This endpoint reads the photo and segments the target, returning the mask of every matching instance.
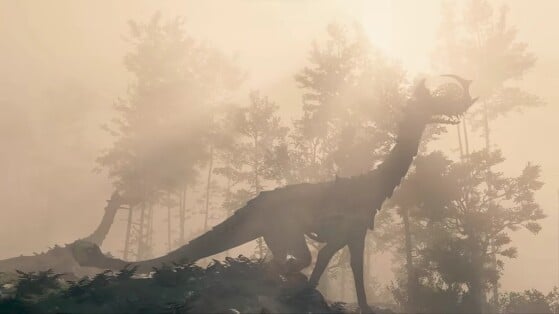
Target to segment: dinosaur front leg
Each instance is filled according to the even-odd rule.
[[[363,268],[364,258],[364,251],[365,233],[364,233],[351,239],[350,243],[348,245],[350,252],[350,262],[354,278],[355,285],[358,302],[360,308],[363,313],[372,313],[371,309],[368,305],[365,291],[364,282]]]
[[[337,242],[335,243],[328,243],[320,250],[318,254],[316,263],[312,273],[309,280],[309,284],[315,288],[318,284],[319,280],[325,270],[327,266],[334,254],[342,248],[346,244]]]
[[[312,261],[312,257],[307,244],[304,234],[301,233],[300,235],[293,235],[290,240],[288,251],[288,254],[294,258],[287,260],[287,270],[291,272],[299,272],[310,265]]]
[[[299,272],[311,264],[312,259],[304,234],[292,231],[291,233],[286,235],[284,232],[280,234],[273,234],[275,235],[268,234],[264,236],[264,239],[273,256],[273,261],[277,266],[281,266],[284,272],[293,272],[291,273]],[[286,259],[289,255],[293,258]]]

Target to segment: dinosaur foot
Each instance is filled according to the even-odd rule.
[[[296,291],[308,288],[308,280],[306,276],[300,272],[300,267],[295,259],[291,260],[289,259],[284,261],[278,260],[273,260],[268,264],[268,268],[267,272],[270,280],[275,281],[284,288],[291,289]]]
[[[290,256],[286,259],[285,266],[285,272],[288,273],[299,273],[301,269],[300,264],[296,258],[291,256]]]

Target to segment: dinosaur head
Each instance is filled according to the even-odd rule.
[[[458,76],[449,74],[441,76],[451,78],[457,82],[444,84],[433,91],[429,90],[425,84],[425,79],[421,80],[417,86],[412,99],[412,106],[414,111],[418,113],[430,123],[456,124],[460,122],[460,118],[477,99],[471,97],[469,89],[471,82],[470,80],[466,80]]]

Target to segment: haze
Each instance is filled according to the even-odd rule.
[[[165,19],[184,15],[188,34],[228,54],[237,56],[240,67],[248,73],[247,80],[234,95],[234,100],[246,103],[249,90],[258,89],[277,104],[286,122],[300,115],[301,94],[293,77],[306,63],[312,41],[323,39],[327,25],[332,22],[347,23],[360,22],[372,42],[388,56],[399,61],[412,77],[420,73],[432,73],[431,57],[435,47],[441,7],[439,0],[319,1],[281,1],[277,0],[213,1],[22,1],[0,1],[0,110],[0,201],[2,205],[0,225],[0,259],[42,251],[55,244],[71,242],[94,229],[103,213],[102,209],[112,190],[111,182],[104,173],[94,173],[95,160],[112,142],[111,136],[100,127],[114,116],[113,102],[125,95],[130,78],[121,61],[130,48],[124,37],[128,32],[128,20],[146,21],[158,10]],[[559,27],[556,16],[559,9],[559,2],[552,0],[529,1],[511,0],[506,2],[510,9],[510,24],[517,27],[519,40],[527,43],[537,58],[536,64],[518,85],[524,89],[541,97],[547,105],[500,118],[492,125],[492,141],[498,144],[506,158],[503,169],[506,174],[516,175],[527,161],[541,165],[544,187],[535,195],[547,216],[542,222],[542,231],[535,236],[523,231],[514,233],[513,241],[518,248],[518,258],[507,261],[501,284],[504,290],[540,289],[546,292],[559,283],[559,251],[558,216],[559,162],[555,145],[559,127],[556,123],[559,79],[559,48],[555,32]],[[117,255],[122,248],[125,215],[121,212],[103,248]],[[452,129],[449,135],[431,145],[448,152],[457,150],[456,135]],[[476,136],[470,144],[472,148],[480,148],[484,141]],[[166,244],[156,245],[156,255],[166,252]],[[390,269],[386,260],[374,272]],[[164,241],[164,228],[155,234]]]

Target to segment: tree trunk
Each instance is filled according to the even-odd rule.
[[[172,249],[171,234],[172,233],[171,226],[171,208],[170,204],[171,203],[167,203],[167,235],[168,247],[168,251],[169,253]],[[171,198],[170,193],[168,193],[168,201],[170,202]]]
[[[489,123],[487,102],[483,102],[484,114],[484,126],[485,146],[487,157],[489,157],[491,149],[490,142],[490,127]],[[499,305],[499,284],[497,279],[492,288],[493,305],[496,310]],[[496,249],[493,244],[493,241],[491,241],[492,254],[491,255],[493,272],[497,273],[497,262]],[[488,194],[492,194],[492,183],[491,170],[489,167],[487,170],[486,181]],[[492,210],[492,203],[491,200],[488,204],[488,211]]]
[[[146,246],[146,253],[147,253],[146,257],[151,258],[153,254],[153,232],[154,234],[153,225],[153,205],[150,201],[148,212],[148,233],[146,237],[146,241],[147,245]]]
[[[255,197],[261,192],[260,179],[260,175],[259,171],[260,167],[260,162],[258,157],[259,155],[259,144],[258,133],[253,138],[253,143],[254,147],[253,154],[254,154],[253,159],[253,168],[254,184],[254,188],[253,186]],[[263,259],[265,254],[264,242],[263,238],[259,238],[255,241],[257,241],[257,245],[258,255],[260,259]]]
[[[458,124],[456,125],[457,129],[457,133],[459,146],[460,160],[463,161],[464,159],[464,153],[462,141],[461,135],[460,124]]]
[[[418,285],[414,267],[413,265],[412,252],[413,245],[412,243],[410,227],[409,218],[409,212],[407,208],[402,208],[402,215],[404,227],[405,239],[406,262],[407,282],[407,292],[408,298],[406,307],[406,311],[410,313],[416,311],[416,298]]]
[[[123,256],[124,260],[128,260],[128,256],[130,249],[130,242],[131,230],[133,215],[133,207],[131,206],[130,205],[127,220],[126,230],[124,248]]]
[[[462,122],[464,134],[465,156],[465,157],[469,157],[469,146],[468,135],[467,124],[467,120],[465,116]]]
[[[212,146],[214,145],[210,146],[210,156],[208,169],[207,182],[206,193],[205,208],[204,227],[204,231],[207,231],[208,227],[209,209],[211,190],[211,181],[213,169],[214,147]]]
[[[186,185],[184,185],[180,195],[179,206],[179,245],[183,245],[185,242],[185,232],[186,210],[186,197],[187,189]]]
[[[485,298],[483,286],[482,271],[481,259],[478,257],[476,257],[472,260],[473,264],[474,273],[471,279],[470,286],[472,300],[472,304],[473,308],[470,310],[474,313],[483,313],[483,310],[485,302]],[[477,256],[479,252],[474,252],[474,255]]]
[[[469,240],[469,244],[471,251],[470,262],[471,260],[472,274],[468,286],[471,299],[471,308],[465,309],[469,312],[476,313],[483,313],[486,302],[486,298],[483,280],[483,270],[484,264],[483,257],[484,251],[481,246],[479,238],[475,235],[474,230],[468,230],[467,232]]]
[[[259,195],[257,194],[260,193],[261,189],[259,179],[259,168],[260,168],[258,155],[259,153],[259,146],[258,135],[254,136],[254,150],[253,155],[254,153],[253,161],[253,165],[254,185],[254,189],[255,195]]]
[[[230,171],[231,167],[231,163],[229,161],[227,176],[227,183],[225,200],[226,208],[225,207],[227,217],[231,216],[233,209],[227,206],[230,206],[231,198],[231,188],[232,190],[231,183],[231,175]],[[229,249],[225,251],[225,255],[226,257],[230,257],[230,251]]]
[[[485,144],[487,152],[488,153],[489,153],[490,147],[490,130],[489,125],[488,114],[487,103],[485,102],[483,103],[484,113],[484,130]]]
[[[137,237],[137,247],[136,258],[137,260],[141,260],[144,254],[145,249],[144,240],[144,226],[145,222],[146,202],[144,201],[143,200],[142,204],[139,223]]]

